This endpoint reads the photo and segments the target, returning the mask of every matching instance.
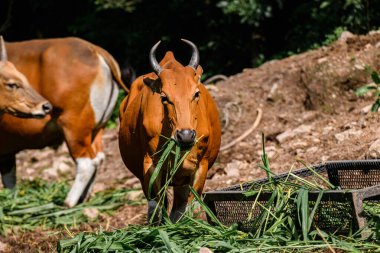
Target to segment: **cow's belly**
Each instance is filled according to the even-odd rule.
[[[48,146],[57,146],[63,142],[63,134],[61,129],[55,121],[49,121],[49,119],[42,120],[26,119],[15,119],[4,120],[0,120],[0,155],[15,153],[22,150],[27,149],[39,149]]]

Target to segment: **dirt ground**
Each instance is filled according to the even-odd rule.
[[[262,109],[263,115],[259,125],[250,135],[231,148],[220,152],[218,160],[209,173],[205,191],[226,187],[235,184],[264,177],[265,173],[256,165],[260,162],[262,144],[261,135],[265,135],[267,152],[271,163],[272,170],[277,173],[303,167],[296,159],[302,159],[308,164],[315,164],[325,161],[379,158],[380,145],[376,141],[380,139],[379,118],[378,114],[370,113],[369,109],[376,98],[370,94],[360,98],[355,95],[354,90],[362,85],[372,83],[369,69],[380,71],[380,33],[373,32],[364,36],[357,36],[344,32],[339,40],[331,45],[280,60],[270,61],[255,69],[248,68],[237,74],[210,86],[210,90],[218,105],[223,131],[222,146],[231,142],[252,126],[256,118],[258,108]],[[111,217],[103,216],[98,224],[87,224],[69,231],[37,231],[0,238],[0,252],[34,252],[38,249],[43,252],[50,252],[54,250],[58,239],[82,231],[93,231],[101,227],[108,229],[124,227],[128,224],[140,224],[145,223],[146,206],[124,206]],[[74,175],[74,164],[67,152],[67,148],[63,145],[57,150],[46,148],[42,150],[31,150],[20,152],[17,157],[18,174],[19,178],[30,179],[41,177],[51,181],[62,177],[72,180]],[[104,137],[106,161],[99,170],[94,191],[98,191],[110,187],[140,188],[139,182],[125,167],[120,157],[116,129],[106,129]]]

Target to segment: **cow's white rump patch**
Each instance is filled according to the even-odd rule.
[[[92,106],[95,116],[95,122],[98,127],[104,125],[110,118],[118,96],[119,89],[117,84],[114,80],[110,68],[102,56],[98,55],[99,61],[100,62],[98,74],[91,86],[90,95],[91,106]]]

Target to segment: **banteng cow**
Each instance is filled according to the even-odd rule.
[[[118,96],[118,85],[128,91],[121,79],[119,66],[112,56],[102,48],[78,38],[58,38],[56,39],[35,40],[20,42],[6,43],[9,59],[28,79],[35,90],[52,103],[53,109],[51,115],[39,120],[18,118],[4,114],[0,120],[0,171],[2,175],[3,184],[10,188],[14,187],[16,178],[15,169],[15,154],[24,149],[36,149],[48,146],[56,146],[65,141],[70,153],[76,164],[76,174],[74,182],[65,200],[67,206],[72,207],[87,197],[95,177],[97,169],[104,158],[102,150],[102,130],[110,117]]]
[[[160,222],[160,215],[151,217],[157,206],[158,193],[163,184],[165,172],[155,182],[152,195],[148,194],[149,182],[158,160],[156,153],[161,150],[166,139],[173,139],[182,150],[191,150],[173,178],[172,184],[174,192],[172,210],[170,216],[171,220],[176,222],[185,210],[187,203],[193,199],[189,186],[193,187],[201,195],[204,186],[208,169],[212,166],[216,159],[219,151],[221,139],[221,132],[217,108],[215,103],[207,90],[200,81],[202,69],[199,65],[199,55],[197,47],[190,41],[182,40],[192,48],[192,55],[189,65],[183,66],[175,59],[172,52],[167,52],[160,64],[156,61],[155,52],[160,42],[153,46],[150,52],[150,64],[155,72],[138,77],[132,84],[129,96],[125,98],[120,107],[119,147],[124,162],[127,167],[141,182],[145,196],[149,199],[148,212],[148,219],[153,218],[154,222]]]
[[[2,35],[0,37],[0,116],[1,118],[3,113],[9,113],[15,116],[29,118],[43,118],[51,111],[52,105],[31,87],[26,77],[16,69],[16,68],[11,62],[7,61],[7,54]]]

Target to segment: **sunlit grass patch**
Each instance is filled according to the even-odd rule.
[[[90,211],[108,213],[125,204],[134,205],[139,205],[146,202],[143,200],[129,200],[129,193],[137,190],[125,189],[110,189],[103,191],[97,193],[86,202],[78,205],[73,208],[68,208],[63,206],[64,200],[69,190],[69,185],[64,182],[55,182],[51,183],[41,180],[36,180],[32,181],[22,181],[14,190],[4,189],[0,190],[0,233],[3,235],[13,232],[28,230],[32,230],[38,227],[43,229],[76,226],[82,223],[97,219],[97,215],[93,217],[87,213]]]

